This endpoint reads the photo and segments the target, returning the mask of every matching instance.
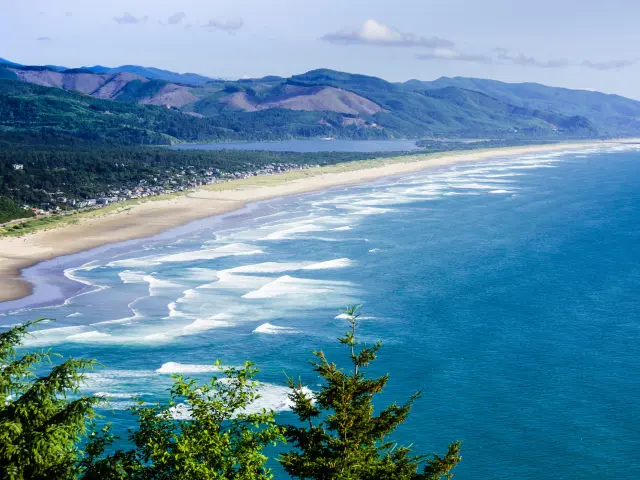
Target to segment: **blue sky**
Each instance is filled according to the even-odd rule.
[[[26,64],[54,64],[67,66],[135,64],[228,78],[273,74],[285,76],[321,67],[379,76],[395,82],[413,78],[428,80],[444,76],[470,76],[514,82],[533,81],[551,85],[616,93],[640,99],[640,30],[636,25],[640,15],[640,2],[629,0],[538,0],[529,3],[510,0],[181,0],[110,0],[106,2],[79,0],[0,0],[0,57]]]

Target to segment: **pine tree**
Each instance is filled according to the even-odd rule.
[[[13,480],[62,479],[73,479],[81,453],[77,445],[86,431],[89,420],[95,416],[94,408],[100,399],[92,397],[78,397],[72,400],[67,397],[71,394],[78,394],[78,388],[84,378],[84,372],[95,365],[95,361],[80,359],[67,359],[53,366],[49,372],[41,376],[36,376],[35,371],[45,363],[51,363],[56,356],[49,351],[40,351],[18,355],[16,349],[33,326],[45,319],[39,319],[13,328],[0,334],[0,478]]]
[[[282,428],[276,425],[273,411],[251,409],[251,405],[259,398],[259,383],[253,380],[258,370],[248,361],[242,368],[221,368],[224,378],[213,377],[210,382],[200,385],[179,375],[174,376],[174,384],[171,390],[171,402],[154,406],[139,405],[131,410],[138,420],[138,428],[131,431],[130,438],[136,448],[104,455],[115,439],[106,426],[100,434],[94,434],[86,448],[87,455],[83,462],[83,480],[125,479],[148,480],[270,480],[273,474],[264,466],[268,458],[262,453],[265,447],[283,441]]]
[[[295,478],[325,480],[400,480],[417,479],[438,480],[442,478],[452,479],[452,470],[461,459],[459,442],[452,443],[444,456],[433,455],[427,456],[414,455],[410,446],[398,446],[389,439],[389,435],[406,420],[414,403],[420,396],[421,391],[412,395],[404,405],[392,404],[374,416],[373,397],[382,391],[389,380],[389,375],[370,379],[362,372],[375,359],[381,342],[369,347],[356,340],[359,312],[359,306],[346,308],[350,329],[339,341],[349,349],[349,355],[353,368],[348,372],[329,362],[322,351],[313,352],[317,359],[312,364],[314,369],[325,382],[320,391],[310,394],[304,387],[301,381],[288,380],[293,392],[290,397],[301,425],[287,425],[285,436],[297,448],[280,456],[279,460],[288,474]]]

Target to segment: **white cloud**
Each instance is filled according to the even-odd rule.
[[[357,29],[344,29],[338,32],[324,35],[321,39],[335,44],[350,45],[356,44],[382,46],[411,47],[448,48],[453,46],[453,42],[437,37],[425,37],[409,33],[405,33],[393,27],[384,24],[372,19],[368,19]]]
[[[173,14],[168,18],[168,24],[173,25],[175,25],[180,24],[185,17],[187,15],[183,12],[177,12]]]
[[[490,64],[494,63],[494,59],[490,56],[479,54],[473,54],[460,52],[450,48],[437,48],[427,51],[429,52],[417,54],[416,57],[421,60],[439,60],[460,61],[481,63]]]
[[[36,40],[40,42],[51,42],[52,40],[52,38],[47,36],[41,36],[36,38]]]
[[[479,54],[462,52],[458,51],[453,48],[431,48],[425,52],[417,54],[416,58],[422,60],[437,60],[458,61],[488,64],[508,64],[529,67],[543,68],[550,69],[572,67],[581,67],[604,71],[609,70],[626,68],[634,65],[640,62],[640,58],[628,60],[622,60],[602,61],[596,62],[587,60],[580,62],[573,62],[566,58],[560,58],[548,60],[544,60],[531,56],[520,53],[512,53],[508,50],[504,48],[497,48],[493,49],[493,54]]]
[[[231,32],[236,31],[243,27],[244,23],[242,17],[234,17],[230,18],[224,17],[218,17],[210,20],[207,24],[203,25],[204,28],[224,30],[224,31]]]
[[[534,57],[521,54],[512,54],[506,49],[502,48],[498,48],[494,50],[497,54],[498,61],[499,60],[521,66],[530,66],[544,68],[561,68],[569,66],[570,64],[569,60],[565,58],[546,60],[540,60]]]
[[[597,61],[591,61],[587,60],[582,62],[581,66],[592,69],[604,71],[609,70],[626,68],[634,65],[638,63],[640,59],[636,58],[637,59],[623,60]]]
[[[120,24],[135,24],[144,23],[148,20],[149,16],[137,17],[133,16],[130,12],[126,12],[120,17],[114,17],[115,21]]]

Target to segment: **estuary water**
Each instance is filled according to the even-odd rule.
[[[62,289],[63,298],[52,306],[26,307],[0,316],[3,327],[37,317],[56,318],[28,340],[28,347],[49,346],[62,354],[95,358],[104,366],[90,374],[83,392],[111,397],[111,408],[103,412],[121,433],[132,423],[127,409],[135,396],[149,402],[165,399],[173,372],[203,380],[214,374],[213,361],[236,366],[248,359],[259,365],[263,396],[258,406],[276,409],[284,422],[292,421],[284,374],[299,376],[312,391],[320,383],[308,364],[314,349],[322,349],[329,359],[347,366],[347,352],[335,340],[347,327],[339,312],[346,304],[363,303],[359,337],[370,344],[379,338],[384,344],[370,374],[392,374],[387,390],[375,400],[378,407],[405,399],[415,391],[425,388],[410,417],[393,437],[401,443],[413,443],[417,453],[444,452],[449,441],[463,440],[463,461],[456,473],[457,479],[640,479],[640,225],[640,152],[633,146],[602,147],[586,150],[526,155],[455,166],[265,203],[252,211],[119,248],[86,254],[62,272],[75,290]]]
[[[176,145],[170,148],[180,150],[259,150],[283,152],[287,151],[308,153],[313,152],[398,152],[416,150],[420,149],[414,140],[333,140],[311,139],[309,140],[298,140],[246,142],[219,143],[209,144],[186,144]]]

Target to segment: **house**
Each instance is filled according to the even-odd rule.
[[[24,165],[22,164],[13,164],[14,171],[15,170],[22,170],[24,169]]]

